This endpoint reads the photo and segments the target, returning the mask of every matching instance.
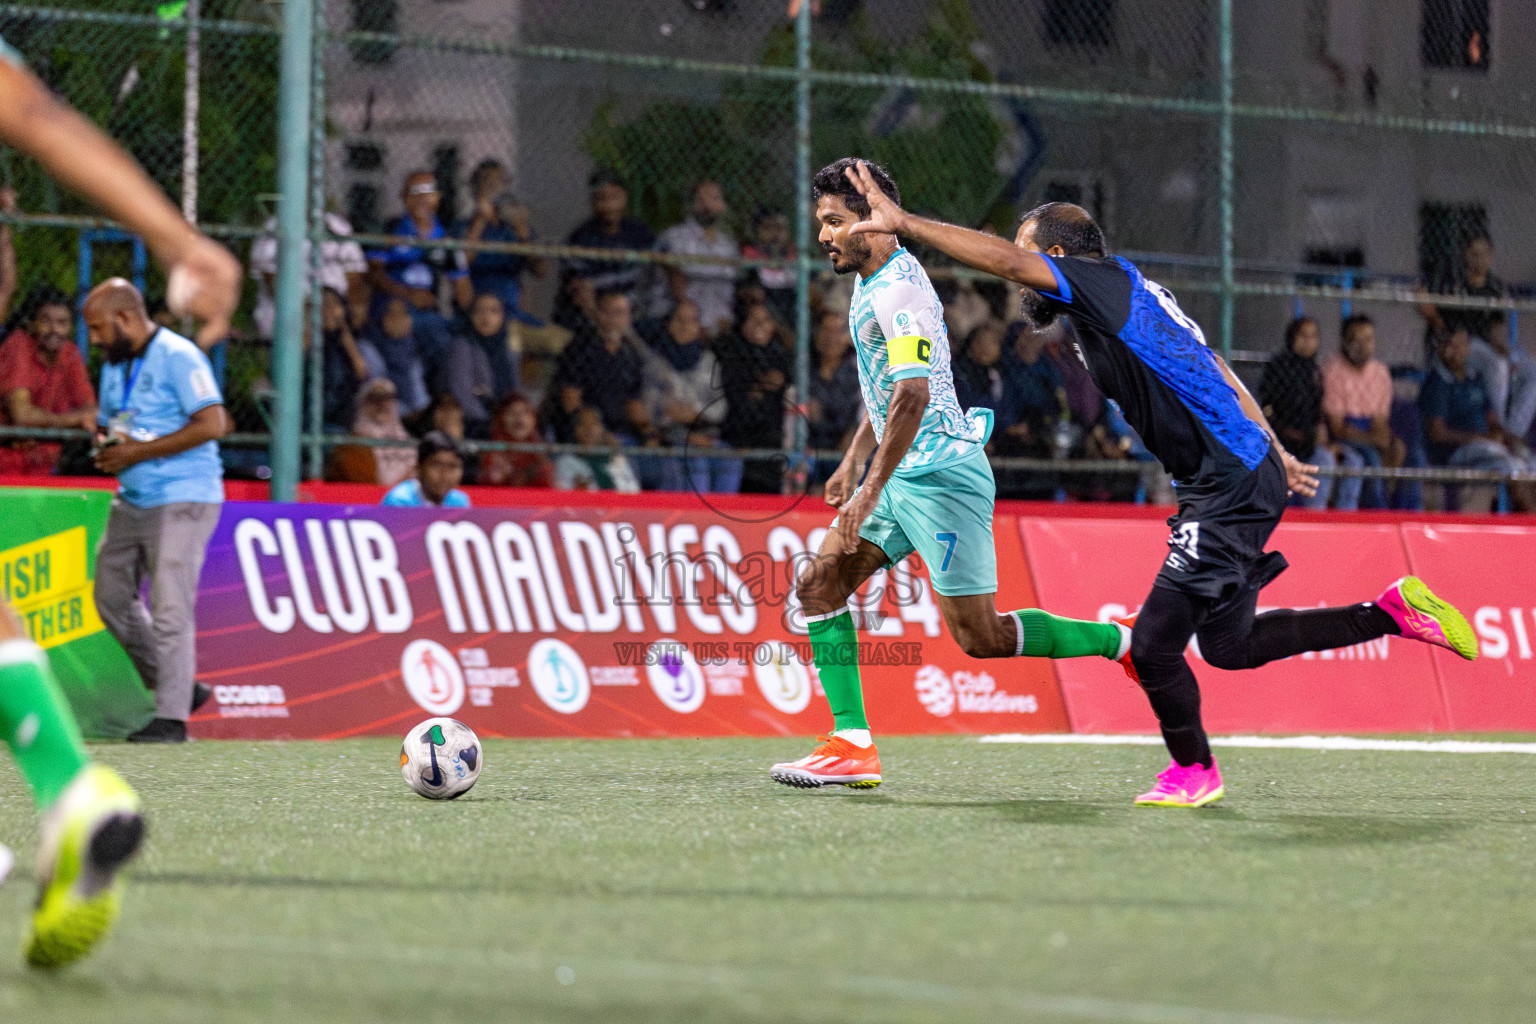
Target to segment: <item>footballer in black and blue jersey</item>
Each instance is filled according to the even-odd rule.
[[[1283,450],[1259,407],[1166,288],[1147,279],[1132,262],[1108,254],[1102,232],[1087,211],[1068,203],[1048,203],[1025,215],[1012,245],[994,236],[913,216],[867,187],[860,189],[872,206],[867,231],[892,231],[978,269],[1022,285],[1024,317],[1038,330],[1065,315],[1074,331],[1076,352],[1105,396],[1119,403],[1126,419],[1178,484],[1178,512],[1170,520],[1169,554],[1135,620],[1130,656],[1175,763],[1137,803],[1195,807],[1220,797],[1222,788],[1201,720],[1199,687],[1183,655],[1190,638],[1197,635],[1205,661],[1221,669],[1251,668],[1307,651],[1337,648],[1405,630],[1396,609],[1405,585],[1423,587],[1411,577],[1389,586],[1378,601],[1333,608],[1256,612],[1259,590],[1287,567],[1283,555],[1263,550],[1292,492],[1316,493],[1315,471]],[[1464,618],[1430,596],[1459,634]],[[1460,645],[1413,634],[1471,657]]]
[[[1055,288],[1041,290],[1026,305],[1026,314],[1038,325],[1047,325],[1061,312],[1072,323],[1075,349],[1101,391],[1119,404],[1126,419],[1178,484],[1179,512],[1170,519],[1169,553],[1159,576],[1159,585],[1213,599],[1235,591],[1262,575],[1267,583],[1286,566],[1281,555],[1264,556],[1263,546],[1282,513],[1288,497],[1285,469],[1267,431],[1244,412],[1240,399],[1196,323],[1181,310],[1172,294],[1120,257],[1043,256]]]

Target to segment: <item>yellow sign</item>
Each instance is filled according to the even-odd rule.
[[[4,598],[24,620],[33,640],[46,650],[98,632],[104,628],[94,602],[92,580],[87,576],[87,527],[78,526],[0,552],[0,584]]]

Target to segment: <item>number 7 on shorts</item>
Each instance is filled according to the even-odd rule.
[[[933,534],[936,540],[946,545],[946,549],[938,572],[947,572],[958,541],[958,532],[944,531]]]

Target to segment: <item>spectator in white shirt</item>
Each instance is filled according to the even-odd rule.
[[[367,273],[367,263],[361,245],[349,239],[353,232],[350,223],[338,214],[327,212],[325,218],[327,231],[332,235],[347,237],[328,239],[322,242],[320,276],[322,286],[335,292],[345,300],[351,291],[357,287]],[[270,340],[273,335],[276,314],[274,285],[278,259],[277,224],[275,217],[268,219],[261,234],[251,243],[251,277],[257,281],[258,289],[253,317],[262,338]],[[306,294],[310,284],[309,239],[303,242],[303,260]]]
[[[732,265],[712,264],[665,265],[665,277],[656,297],[656,308],[669,309],[678,301],[689,299],[697,305],[706,332],[712,337],[732,325],[737,268]],[[734,259],[740,257],[740,247],[723,222],[729,210],[719,183],[712,180],[702,180],[693,190],[690,218],[662,233],[656,247],[663,252]]]

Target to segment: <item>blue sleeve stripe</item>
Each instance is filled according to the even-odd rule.
[[[921,377],[926,378],[931,377],[931,368],[925,364],[907,364],[891,368],[890,379],[896,381]]]
[[[1039,293],[1067,304],[1072,303],[1072,291],[1069,283],[1058,267],[1054,259],[1049,256],[1041,255],[1057,283],[1057,290],[1055,294],[1043,290]]]

